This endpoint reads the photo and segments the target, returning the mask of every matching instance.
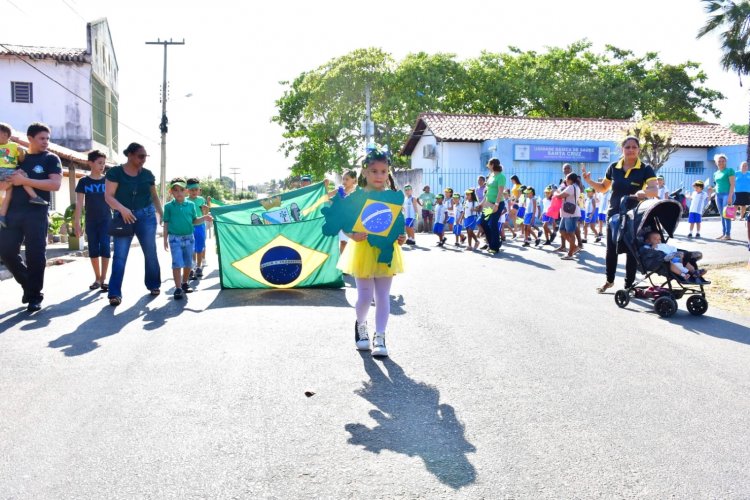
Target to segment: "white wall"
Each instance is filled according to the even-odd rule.
[[[435,169],[436,159],[428,159],[423,157],[423,147],[426,145],[436,146],[436,139],[430,132],[430,135],[423,135],[420,139],[411,156],[411,169],[421,169],[425,171],[431,171]],[[438,149],[438,155],[439,153],[439,147]]]
[[[90,41],[91,46],[90,48],[93,72],[113,93],[118,94],[118,67],[114,49],[106,21],[91,24]]]
[[[92,123],[91,107],[55,83],[15,57],[1,57],[0,62],[0,121],[9,123],[17,130],[23,133],[31,122],[38,121],[48,124],[52,128],[51,140],[68,148],[81,151],[91,149]],[[33,65],[87,101],[91,101],[90,68],[89,64],[59,63],[49,60],[34,60]],[[33,82],[33,103],[13,103],[11,95],[11,81]]]
[[[438,163],[442,172],[461,171],[474,171],[479,172],[483,170],[481,166],[481,143],[441,142],[438,147]]]

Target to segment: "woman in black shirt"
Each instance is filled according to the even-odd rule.
[[[612,188],[607,215],[608,226],[607,235],[606,262],[606,283],[596,290],[602,293],[613,286],[617,265],[617,242],[613,239],[614,235],[610,224],[619,224],[619,213],[621,200],[624,196],[635,195],[641,200],[658,196],[657,177],[651,166],[643,164],[639,158],[640,152],[640,144],[638,138],[629,135],[621,143],[623,154],[622,158],[609,166],[602,182],[597,182],[591,179],[591,174],[583,169],[583,176],[586,182],[598,192],[603,193]],[[626,267],[625,288],[631,286],[634,282],[638,264],[633,256],[626,254]]]

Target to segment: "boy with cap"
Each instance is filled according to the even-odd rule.
[[[170,181],[170,192],[174,199],[165,205],[163,218],[164,228],[164,248],[171,251],[172,259],[172,268],[175,285],[174,299],[179,300],[183,298],[183,293],[193,292],[188,283],[189,275],[193,265],[194,240],[193,227],[213,218],[209,215],[201,215],[193,202],[185,198],[187,182],[182,178],[177,178]]]
[[[437,194],[435,200],[435,204],[434,208],[435,220],[433,232],[438,236],[438,246],[442,247],[447,239],[444,237],[445,227],[445,223],[447,215],[447,209],[443,202],[444,198],[444,194]]]
[[[702,214],[708,201],[708,194],[704,190],[704,182],[699,180],[693,183],[694,192],[688,195],[687,197],[690,201],[688,221],[690,224],[688,238],[693,238],[693,227],[697,224],[696,238],[700,238],[700,230],[702,219]]]
[[[415,229],[417,213],[417,201],[413,194],[412,186],[407,184],[403,189],[405,198],[404,199],[404,203],[402,209],[404,215],[405,225],[405,229],[407,234],[406,245],[415,245]]]
[[[203,277],[203,268],[205,256],[206,238],[206,224],[203,222],[193,227],[194,245],[194,252],[195,270],[190,272],[190,279]],[[201,215],[208,215],[211,206],[201,194],[200,181],[196,178],[187,178],[188,200],[194,204]]]

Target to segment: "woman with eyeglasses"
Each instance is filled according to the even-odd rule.
[[[115,211],[112,226],[114,245],[114,254],[109,285],[109,303],[113,306],[120,305],[122,298],[122,283],[125,271],[125,267],[133,236],[137,238],[144,255],[145,265],[145,285],[152,296],[159,295],[161,280],[156,245],[157,212],[160,221],[163,215],[162,207],[157,193],[154,174],[144,167],[148,155],[143,145],[132,143],[123,151],[128,160],[125,164],[110,169],[106,175],[105,192],[105,201]]]

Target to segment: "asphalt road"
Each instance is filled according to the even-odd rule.
[[[220,291],[215,266],[186,301],[174,302],[170,293],[148,298],[142,283],[142,259],[137,248],[131,252],[122,306],[112,309],[103,295],[86,290],[91,280],[89,263],[80,261],[48,269],[44,311],[30,317],[21,307],[19,287],[9,279],[0,283],[0,498],[631,498],[747,498],[750,494],[750,326],[747,319],[710,309],[704,318],[691,317],[683,308],[670,320],[659,319],[646,304],[617,308],[611,294],[597,295],[593,289],[603,281],[603,246],[589,245],[580,262],[564,262],[545,250],[510,245],[497,257],[434,247],[434,236],[418,236],[418,247],[405,253],[408,272],[394,280],[388,342],[392,358],[379,362],[355,351],[352,336],[356,290]],[[750,255],[741,243],[696,242],[708,257],[720,253],[738,261]],[[169,258],[162,252],[163,277],[167,277]]]

